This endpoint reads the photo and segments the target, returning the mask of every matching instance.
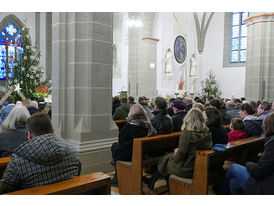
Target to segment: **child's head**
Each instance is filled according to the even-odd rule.
[[[231,125],[230,126],[231,130],[244,130],[245,128],[245,126],[242,120],[243,119],[238,118],[234,118],[233,120],[232,118]]]

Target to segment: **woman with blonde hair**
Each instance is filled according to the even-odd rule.
[[[119,134],[119,137],[118,142],[114,143],[111,148],[113,161],[111,162],[114,166],[116,165],[116,161],[120,160],[125,161],[131,161],[132,156],[133,142],[134,138],[146,137],[158,135],[156,131],[153,127],[146,113],[146,112],[140,104],[135,104],[130,107],[130,111],[129,111],[127,123],[124,125]],[[115,173],[114,177],[111,182],[112,186],[118,186],[117,175],[116,170],[115,168]]]
[[[30,115],[28,111],[25,106],[21,105],[17,106],[15,106],[11,111],[8,116],[3,123],[0,130],[0,157],[5,157],[10,156],[13,152],[13,150],[19,146],[19,145],[28,140],[26,133],[26,122]]]
[[[170,174],[172,174],[187,178],[192,178],[193,174],[195,156],[196,150],[206,150],[212,148],[212,139],[211,134],[209,130],[206,125],[202,112],[197,108],[192,108],[187,114],[184,119],[184,122],[182,126],[182,133],[179,140],[179,144],[178,148],[174,150],[174,153],[168,154],[159,160],[157,170],[151,178],[144,178],[144,182],[147,184],[150,189],[153,189],[156,181],[161,177],[165,177],[167,181]]]

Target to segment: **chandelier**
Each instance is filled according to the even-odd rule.
[[[142,27],[143,25],[142,19],[140,17],[136,16],[130,16],[132,17],[128,17],[126,21],[126,25],[129,27],[136,27],[134,28]]]

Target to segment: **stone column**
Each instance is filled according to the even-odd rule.
[[[145,96],[151,99],[158,95],[156,82],[157,60],[157,41],[146,39],[143,40],[143,38],[148,37],[153,37],[153,26],[155,13],[147,13],[140,13],[137,15],[142,16],[143,23],[143,27],[135,28],[133,27],[129,28],[128,35],[128,80],[129,84],[128,88],[129,92],[129,95],[134,96],[137,101],[139,96]],[[155,68],[150,68],[150,63],[154,63]],[[132,15],[130,12],[128,16]]]
[[[52,31],[52,69],[53,91],[53,111],[52,116],[55,133],[68,141],[73,143],[78,149],[80,153],[82,164],[82,174],[89,173],[95,171],[101,171],[106,172],[114,169],[110,164],[111,158],[111,153],[110,148],[113,142],[117,141],[118,131],[117,127],[111,117],[112,109],[112,13],[82,13],[52,13],[52,20],[53,24]]]
[[[274,19],[274,13],[269,14],[265,13],[251,13],[249,18],[247,19],[246,24],[248,29],[247,38],[247,56],[246,73],[245,94],[246,98],[250,100],[254,100],[273,101],[274,95],[274,89],[273,85],[274,79]]]

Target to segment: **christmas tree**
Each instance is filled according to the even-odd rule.
[[[15,46],[15,51],[18,55],[15,56],[13,76],[9,81],[9,87],[14,85],[19,84],[21,88],[21,91],[27,99],[28,98],[32,99],[38,98],[36,88],[43,84],[49,87],[51,83],[46,79],[44,79],[44,72],[43,68],[39,66],[40,58],[40,51],[37,51],[37,48],[32,46],[30,33],[30,29],[27,27],[23,27],[21,34],[21,45],[23,50],[20,54]],[[12,93],[16,99],[20,99],[17,92]]]
[[[214,98],[218,98],[220,97],[222,92],[220,91],[219,86],[215,78],[217,78],[216,77],[210,69],[210,71],[209,76],[203,81],[200,83],[202,84],[201,95],[203,99],[206,99],[206,97],[213,96]]]

